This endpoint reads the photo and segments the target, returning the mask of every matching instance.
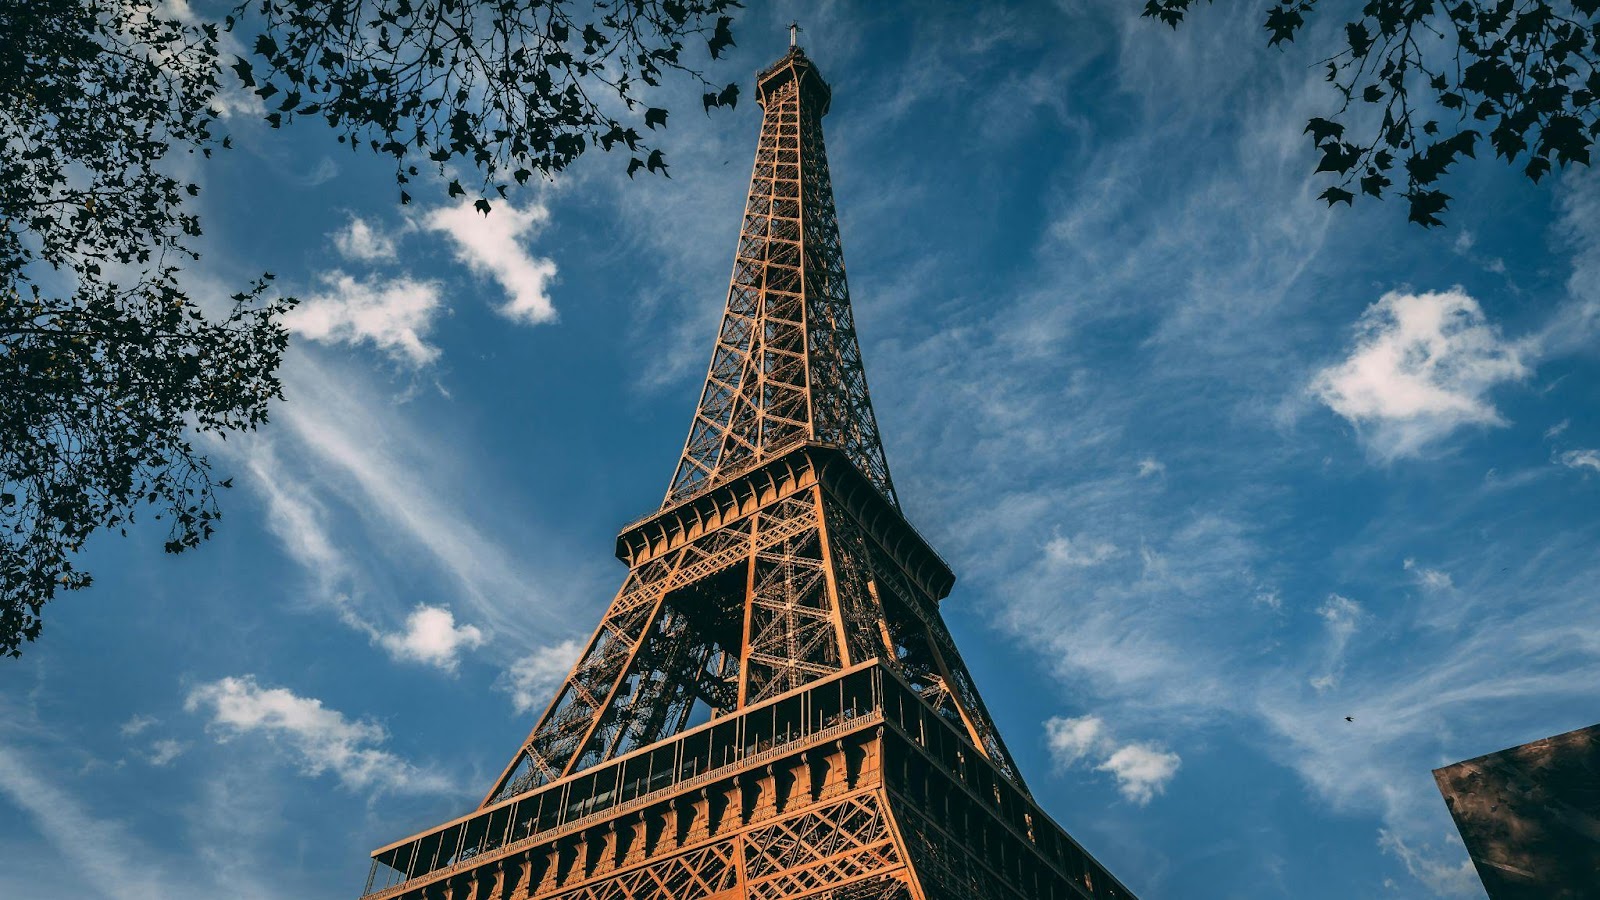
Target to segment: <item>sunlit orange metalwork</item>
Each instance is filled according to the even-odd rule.
[[[763,121],[725,312],[696,414],[662,508],[621,532],[615,552],[631,571],[563,686],[476,811],[375,851],[368,900],[508,900],[513,897],[579,900],[1052,898],[1133,897],[1033,802],[937,610],[955,577],[900,512],[871,406],[852,316],[821,126],[831,91],[801,49],[794,47],[757,80]]]

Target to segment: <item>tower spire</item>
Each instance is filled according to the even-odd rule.
[[[764,113],[724,314],[702,394],[663,505],[670,506],[806,442],[838,446],[892,505],[898,505],[870,399],[854,323],[821,122],[828,110],[832,92],[814,65],[796,48],[758,75],[758,97]],[[791,40],[799,28],[791,24]]]
[[[801,29],[797,22],[791,21],[788,27],[789,33],[789,45],[791,49],[798,47],[797,41],[798,34]]]

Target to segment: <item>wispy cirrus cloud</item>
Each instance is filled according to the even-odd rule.
[[[249,439],[228,444],[225,451],[241,462],[252,486],[264,503],[265,525],[291,560],[298,566],[311,586],[310,598],[334,611],[341,622],[376,640],[381,631],[359,610],[358,601],[363,586],[357,562],[350,557],[330,518],[330,513],[322,498],[319,483],[284,461],[279,439],[257,434]]]
[[[313,586],[313,599],[336,612],[343,622],[380,644],[386,634],[402,645],[414,604],[397,606],[383,589],[395,566],[441,579],[455,616],[464,616],[470,624],[457,627],[457,651],[472,644],[467,627],[523,645],[546,642],[557,627],[527,613],[543,604],[550,578],[562,573],[536,569],[533,554],[512,551],[511,542],[529,526],[483,507],[466,508],[456,485],[463,463],[456,446],[415,428],[389,394],[352,367],[311,353],[294,353],[285,365],[287,403],[273,413],[278,425],[271,434],[253,435],[217,447],[240,458],[265,506],[267,525]]]
[[[1580,470],[1587,469],[1600,473],[1600,451],[1589,449],[1577,449],[1562,452],[1556,455],[1555,459],[1559,464],[1568,468]]]
[[[37,761],[11,747],[0,745],[0,794],[33,819],[40,833],[64,858],[72,862],[77,874],[100,895],[115,900],[144,900],[151,897],[186,896],[191,891],[154,860],[153,851],[120,822],[91,807],[47,775]]]
[[[282,408],[280,423],[296,443],[296,448],[330,494],[352,500],[353,511],[370,526],[370,534],[397,534],[456,585],[458,600],[472,610],[473,619],[500,634],[521,635],[540,630],[531,626],[525,609],[537,583],[498,537],[485,529],[480,515],[461,506],[441,483],[453,454],[428,436],[418,435],[378,397],[353,380],[349,373],[337,377],[310,360],[300,360],[287,381],[292,400]],[[381,444],[369,437],[383,434]]]
[[[1140,478],[1159,476],[1164,474],[1167,466],[1152,457],[1146,457],[1137,461],[1137,473]]]
[[[125,738],[132,738],[141,734],[153,726],[159,724],[160,720],[152,716],[140,714],[135,714],[119,727],[119,733]]]
[[[370,567],[386,568],[368,549],[385,539],[372,535],[355,536],[335,521],[349,511],[330,508],[328,501],[354,490],[358,505],[378,504],[385,525],[401,524],[411,532],[411,540],[433,551],[423,558],[455,580],[476,610],[499,609],[508,596],[526,596],[527,579],[512,572],[495,540],[471,527],[445,536],[456,516],[409,464],[374,448],[361,446],[343,429],[377,413],[358,404],[364,418],[310,416],[297,422],[311,440],[260,437],[232,444],[228,449],[243,461],[254,487],[265,501],[266,525],[312,585],[314,598],[347,625],[367,637],[395,661],[456,673],[463,653],[485,646],[489,634],[475,624],[459,622],[449,606],[421,603],[402,614],[378,595]],[[352,485],[338,478],[339,469],[329,467],[329,453],[355,474]],[[297,457],[296,464],[284,460],[285,453]],[[394,489],[409,484],[415,493]]]
[[[1120,551],[1115,545],[1107,541],[1083,537],[1071,538],[1056,534],[1044,547],[1044,557],[1047,565],[1071,569],[1094,566],[1103,563],[1117,555]]]
[[[172,738],[165,738],[155,741],[150,747],[145,758],[148,763],[157,767],[167,767],[186,751],[190,745],[185,742]]]
[[[1343,672],[1346,649],[1357,630],[1365,612],[1357,601],[1332,593],[1317,609],[1317,614],[1325,623],[1327,645],[1324,652],[1325,661],[1322,673],[1310,679],[1310,685],[1320,692],[1336,687]]]
[[[1426,589],[1436,591],[1453,589],[1454,585],[1450,575],[1446,572],[1419,564],[1413,559],[1407,557],[1402,565],[1405,570],[1413,573],[1417,579],[1418,583]]]
[[[1470,858],[1460,859],[1465,850],[1457,833],[1445,832],[1439,844],[1450,845],[1452,850],[1448,858],[1444,857],[1439,848],[1431,845],[1413,846],[1396,833],[1380,829],[1379,847],[1401,859],[1410,874],[1437,896],[1474,897],[1481,896],[1483,888]]]

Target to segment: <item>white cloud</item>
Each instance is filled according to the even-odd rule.
[[[1095,770],[1112,774],[1124,798],[1141,806],[1146,805],[1165,788],[1182,763],[1179,755],[1147,742],[1117,743],[1100,717],[1089,715],[1075,718],[1054,717],[1045,722],[1047,747],[1054,762],[1060,770],[1087,763]]]
[[[1345,652],[1351,639],[1358,629],[1363,612],[1359,603],[1334,593],[1316,611],[1324,621],[1327,634],[1326,666],[1323,674],[1310,679],[1310,684],[1320,692],[1336,686],[1343,674]]]
[[[1545,439],[1552,440],[1565,432],[1570,426],[1571,422],[1570,418],[1566,418],[1552,426],[1544,432]]]
[[[453,614],[446,608],[420,604],[408,615],[403,633],[383,634],[379,641],[394,659],[432,665],[445,671],[454,672],[459,664],[458,655],[462,649],[475,649],[484,643],[484,636],[480,629],[470,624],[456,625]]]
[[[569,640],[541,648],[511,664],[496,686],[510,694],[517,713],[521,714],[540,709],[554,698],[554,693],[577,660],[585,645],[576,640]]]
[[[258,433],[244,440],[217,444],[219,450],[230,453],[239,460],[266,504],[266,524],[291,559],[301,567],[311,581],[311,596],[332,608],[343,623],[375,640],[381,636],[379,630],[358,612],[352,595],[356,581],[356,570],[327,522],[327,510],[319,498],[316,485],[284,466],[274,439]]]
[[[1048,542],[1044,549],[1045,562],[1049,565],[1068,569],[1095,566],[1112,558],[1118,554],[1118,550],[1111,542],[1088,540],[1080,537],[1076,540],[1057,535]]]
[[[1399,858],[1409,873],[1429,888],[1436,896],[1483,897],[1483,888],[1470,859],[1460,859],[1462,849],[1458,836],[1446,835],[1446,843],[1455,844],[1455,851],[1449,854],[1453,859],[1444,859],[1430,848],[1414,848],[1408,845],[1395,833],[1381,828],[1378,842],[1381,849]]]
[[[189,745],[174,739],[162,739],[153,743],[146,758],[151,765],[159,767],[165,767],[187,750]]]
[[[334,244],[339,253],[349,259],[367,262],[394,260],[397,250],[396,241],[390,236],[374,228],[365,220],[353,214],[346,226],[333,233]]]
[[[261,688],[252,675],[225,678],[194,688],[185,700],[185,710],[209,715],[208,727],[222,742],[247,734],[259,733],[277,746],[287,749],[305,774],[315,776],[331,771],[347,789],[421,793],[451,790],[451,786],[443,776],[417,768],[381,747],[388,735],[381,725],[371,721],[347,719],[342,713],[325,707],[319,699],[299,696],[284,688]]]
[[[361,280],[336,270],[322,277],[324,290],[304,298],[298,306],[284,315],[283,320],[290,331],[312,340],[325,343],[355,345],[366,343],[386,352],[391,358],[414,367],[421,367],[437,358],[440,351],[425,340],[441,307],[440,288],[436,282],[415,280],[408,277]]]
[[[1119,748],[1096,769],[1111,773],[1117,780],[1119,789],[1125,798],[1140,805],[1147,805],[1155,795],[1160,794],[1179,768],[1182,759],[1175,753],[1165,752],[1150,744],[1128,744]]]
[[[252,441],[245,455],[247,469],[263,492],[268,506],[268,525],[294,559],[309,571],[319,572],[324,579],[331,579],[346,568],[344,558],[323,523],[323,510],[301,481],[284,472],[273,445],[263,440]]]
[[[1531,370],[1523,363],[1524,348],[1503,338],[1488,322],[1476,300],[1457,289],[1440,293],[1410,294],[1391,291],[1367,309],[1357,323],[1355,343],[1345,361],[1318,372],[1310,387],[1323,402],[1362,431],[1371,451],[1385,460],[1418,455],[1430,445],[1463,425],[1503,426],[1504,420],[1487,397],[1496,385],[1525,378]]]
[[[123,737],[135,737],[152,726],[159,723],[159,719],[151,716],[136,714],[120,726],[119,731]]]
[[[558,269],[551,259],[530,256],[518,239],[537,230],[550,217],[547,208],[537,204],[520,211],[507,201],[496,204],[492,212],[486,215],[478,212],[469,200],[455,206],[436,209],[425,219],[426,228],[447,233],[455,242],[455,256],[475,272],[491,276],[505,290],[508,300],[496,310],[508,318],[524,324],[537,324],[556,320],[557,314],[549,295],[548,288]]]
[[[1419,584],[1430,590],[1446,590],[1454,587],[1453,581],[1448,573],[1416,564],[1414,560],[1409,558],[1404,561],[1404,570],[1414,572]]]
[[[1103,744],[1108,738],[1103,721],[1094,715],[1073,718],[1055,717],[1045,722],[1048,750],[1057,765],[1064,768],[1073,766]]]
[[[1147,457],[1138,461],[1137,466],[1138,477],[1142,478],[1161,475],[1165,473],[1166,469],[1165,464],[1151,457]]]
[[[1579,449],[1560,453],[1555,459],[1562,465],[1574,469],[1588,468],[1600,473],[1600,451],[1589,449]]]
[[[1565,180],[1565,190],[1560,194],[1561,219],[1551,230],[1558,241],[1572,251],[1572,271],[1567,281],[1567,299],[1541,330],[1541,342],[1556,352],[1587,350],[1600,323],[1600,180],[1592,171],[1570,173]]]

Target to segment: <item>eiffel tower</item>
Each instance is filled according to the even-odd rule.
[[[683,452],[660,510],[622,529],[615,552],[631,571],[564,684],[477,810],[374,851],[366,900],[626,900],[1066,898],[1134,897],[1034,803],[938,611],[955,577],[900,510],[870,401],[851,310],[821,125],[832,93],[791,32],[791,50],[757,77],[762,125],[722,324]]]

